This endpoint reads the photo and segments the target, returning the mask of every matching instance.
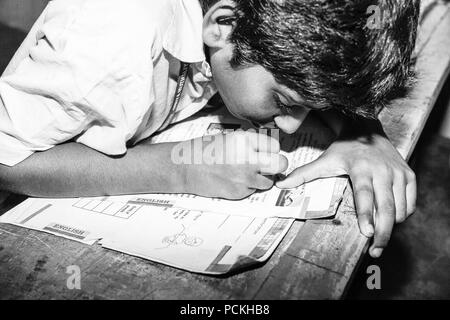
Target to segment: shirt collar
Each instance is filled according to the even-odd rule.
[[[199,0],[173,0],[173,16],[172,21],[164,35],[163,46],[165,50],[178,60],[188,63],[196,63],[205,61],[205,57],[202,32],[203,34],[203,12]]]

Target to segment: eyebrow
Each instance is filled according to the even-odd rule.
[[[288,92],[287,95],[281,91],[277,91],[282,97],[290,103],[293,103],[293,106],[300,106],[308,108],[312,110],[324,111],[327,110],[331,109],[331,107],[321,107],[310,103],[310,102],[305,101],[297,102]]]

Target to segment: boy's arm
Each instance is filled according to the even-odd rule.
[[[331,127],[336,131],[341,131],[338,139],[315,161],[294,171],[289,177],[277,184],[281,188],[290,188],[319,178],[343,175],[349,176],[353,186],[355,201],[358,217],[358,222],[362,233],[368,237],[374,236],[374,241],[369,253],[374,257],[379,257],[389,241],[394,223],[402,222],[415,211],[416,197],[416,180],[413,172],[386,136],[379,121],[362,119],[354,120],[347,119],[342,124],[334,118],[331,122]]]
[[[69,143],[58,145],[47,151],[36,153],[14,167],[0,166],[0,190],[38,197],[71,197],[115,195],[147,193],[186,193],[209,197],[216,197],[230,199],[243,199],[258,190],[266,190],[271,188],[275,182],[270,177],[285,171],[288,165],[287,159],[280,154],[280,146],[278,141],[264,134],[236,132],[225,135],[212,136],[210,140],[201,138],[180,143],[150,144],[147,140],[129,149],[126,155],[119,157],[112,157],[104,155],[79,143]],[[189,159],[179,159],[181,153],[199,152],[197,146],[203,151],[201,164]],[[216,144],[215,151],[222,150],[224,154],[205,152],[212,142]],[[259,161],[249,163],[252,158]],[[236,145],[241,147],[236,151]]]
[[[174,193],[183,192],[185,187],[184,176],[185,172],[183,165],[176,165],[170,160],[173,144],[166,144],[152,145],[144,143],[130,149],[126,155],[119,157],[109,157],[79,143],[68,143],[56,146],[48,151],[35,153],[23,162],[13,167],[0,165],[0,183],[1,189],[15,193],[38,197],[69,197],[115,195],[135,193],[167,192]]]

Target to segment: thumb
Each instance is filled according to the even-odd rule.
[[[343,170],[336,170],[336,166],[332,164],[328,157],[320,157],[316,160],[310,163],[296,169],[291,173],[283,180],[276,183],[276,187],[283,189],[295,188],[303,184],[320,178],[324,178],[342,175],[346,173],[340,172]]]

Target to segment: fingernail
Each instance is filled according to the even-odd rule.
[[[285,184],[284,181],[285,180],[276,182],[276,186],[281,189],[284,189],[285,188]]]
[[[371,254],[373,258],[377,258],[381,257],[383,250],[382,248],[376,248],[372,250],[372,254]]]
[[[366,225],[364,228],[365,235],[368,237],[372,237],[374,234],[374,229],[372,225]]]

